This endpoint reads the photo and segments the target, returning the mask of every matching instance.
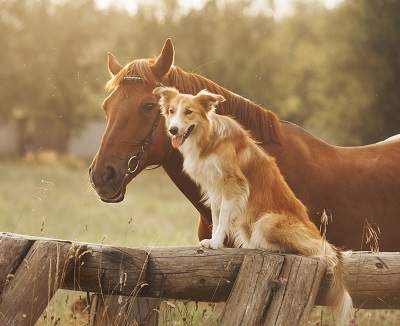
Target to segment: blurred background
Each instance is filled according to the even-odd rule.
[[[159,0],[136,1],[124,0],[1,0],[0,5],[0,61],[1,65],[0,152],[22,155],[37,149],[49,149],[88,157],[94,154],[104,123],[100,102],[104,95],[103,86],[108,77],[105,64],[107,51],[112,51],[124,64],[135,58],[157,56],[165,37],[172,37],[176,47],[176,64],[187,70],[203,74],[232,90],[278,113],[280,117],[299,124],[327,141],[342,145],[365,144],[381,140],[400,131],[400,105],[398,100],[400,87],[400,2],[396,0],[305,0],[301,1],[289,0]]]
[[[126,199],[121,204],[111,205],[100,202],[88,183],[87,168],[97,149],[105,124],[101,103],[105,95],[104,85],[109,77],[106,65],[107,50],[113,52],[124,64],[134,59],[158,55],[165,38],[172,37],[176,50],[175,63],[188,71],[199,73],[276,112],[280,118],[297,123],[328,142],[346,146],[373,143],[400,132],[400,1],[394,0],[150,0],[0,0],[0,231],[4,231],[130,246],[192,245],[197,243],[196,234],[197,214],[161,170],[144,172],[130,184]],[[397,314],[386,313],[374,314],[369,310],[359,319],[360,325],[398,325],[400,319]],[[51,314],[66,324],[70,312],[64,308],[69,294],[63,295],[61,304],[51,306]],[[183,318],[176,317],[173,325],[182,324]],[[315,325],[323,320],[317,316]],[[202,324],[211,325],[211,317],[208,321]]]

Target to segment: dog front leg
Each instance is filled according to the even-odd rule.
[[[219,195],[219,198],[215,198],[215,197],[211,199],[211,204],[212,224],[212,237],[214,237],[216,231],[219,223],[219,219],[221,204],[221,198]]]
[[[213,234],[211,239],[205,239],[200,242],[200,245],[207,248],[216,249],[224,247],[224,241],[227,234],[228,234],[229,228],[232,222],[233,214],[237,209],[236,208],[237,205],[235,200],[222,198],[219,217],[215,232],[213,227]]]

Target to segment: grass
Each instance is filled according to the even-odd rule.
[[[126,198],[121,204],[106,204],[100,201],[89,184],[86,167],[72,167],[62,163],[50,164],[31,163],[11,160],[0,160],[0,231],[68,239],[86,242],[100,242],[108,244],[133,247],[148,246],[197,245],[197,213],[191,205],[177,189],[162,170],[148,171],[144,172],[132,182],[128,188]],[[163,304],[160,313],[160,325],[216,325],[216,319],[221,308],[210,304],[198,304],[191,302],[178,303],[168,301]],[[86,325],[87,314],[73,313],[73,303],[80,297],[85,298],[87,294],[68,291],[59,291],[37,325]],[[386,311],[360,310],[357,315],[357,325],[383,325],[392,326],[400,324],[400,314],[395,311]],[[315,308],[309,325],[331,325],[327,311]]]
[[[88,181],[87,169],[68,166],[62,163],[50,164],[43,164],[9,160],[0,160],[0,231],[49,237],[133,247],[147,246],[192,245],[197,244],[197,212],[173,184],[162,170],[145,171],[132,182],[128,188],[125,200],[119,204],[107,204],[100,201]],[[76,323],[70,307],[76,299],[83,295],[68,291],[59,291],[53,300],[44,319],[37,323],[41,325],[75,325]],[[180,317],[177,309],[176,314],[170,314],[174,320],[189,319],[185,317]]]
[[[121,204],[107,204],[100,201],[89,183],[86,169],[71,168],[63,165],[36,164],[11,161],[0,161],[0,230],[11,232],[91,242],[97,242],[134,247],[153,245],[192,245],[197,243],[197,213],[191,205],[170,181],[162,170],[146,171],[134,180],[128,188],[126,199]]]

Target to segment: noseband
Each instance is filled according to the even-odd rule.
[[[126,175],[134,174],[138,169],[142,160],[143,157],[147,149],[147,148],[151,142],[154,132],[158,126],[160,118],[160,114],[158,113],[149,131],[145,137],[141,142],[139,146],[139,151],[130,156],[130,157],[127,164],[127,170]],[[154,169],[159,167],[161,165],[157,165],[154,167],[149,169]]]
[[[152,124],[150,129],[144,138],[139,144],[139,150],[130,156],[129,160],[128,158],[126,177],[130,175],[135,173],[138,169],[140,165],[148,147],[152,140],[154,133],[158,126],[160,119],[160,113],[158,113]],[[142,77],[134,75],[135,76],[129,75],[123,77],[123,81],[136,82],[144,82],[144,79]],[[152,170],[160,167],[160,164],[150,168],[145,168],[148,170]],[[161,82],[156,83],[156,87],[160,86],[164,86]]]

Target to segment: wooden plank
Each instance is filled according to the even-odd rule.
[[[277,290],[272,299],[262,325],[268,326],[277,325],[305,325],[308,321],[309,315],[316,299],[321,282],[325,274],[326,265],[318,259],[298,256],[286,256],[279,278]]]
[[[232,290],[228,299],[221,318],[221,325],[225,326],[256,325],[260,325],[265,316],[265,312],[273,293],[274,286],[278,280],[284,260],[283,256],[275,255],[267,255],[262,253],[245,257]]]
[[[173,299],[188,299],[215,302],[226,301],[243,260],[244,256],[253,254],[258,251],[242,249],[230,249],[212,250],[195,247],[183,247],[132,249],[85,244],[88,251],[82,258],[82,264],[76,273],[68,275],[63,287],[67,289],[82,289],[86,291],[107,294],[118,294],[131,295],[139,283],[143,285],[141,278],[143,274],[142,261],[148,255],[149,260],[145,280],[148,285],[144,287],[143,295],[147,297],[155,297]],[[356,252],[351,254],[349,259],[345,266],[348,272],[345,278],[356,307],[393,309],[400,308],[400,252],[386,253]],[[322,304],[325,291],[323,286],[317,299],[317,304]],[[0,238],[9,237],[25,239],[25,236],[0,234]],[[129,276],[126,282],[120,282],[121,270]],[[61,240],[48,240],[57,242]],[[26,239],[38,239],[32,237]]]
[[[156,298],[134,297],[121,296],[115,295],[105,296],[97,295],[97,306],[94,313],[92,313],[92,318],[95,320],[89,325],[98,326],[127,326],[131,325],[148,326],[153,326],[158,325],[159,313],[161,300]]]
[[[79,259],[75,261],[75,267],[66,275],[63,289],[76,290],[106,294],[122,294],[130,296],[145,285],[145,277],[148,258],[148,252],[144,249],[135,249],[102,245],[90,243],[75,242],[73,244],[81,248]],[[71,241],[67,240],[53,239],[38,237],[21,235],[4,232],[0,234],[0,240],[5,240],[18,242],[22,240],[37,241],[70,245]]]
[[[382,252],[378,253],[366,252],[352,252],[346,259],[345,268],[346,272],[345,279],[355,307],[367,309],[400,309],[400,252]],[[324,281],[321,287],[317,302],[323,304],[323,299],[328,282]]]
[[[247,249],[234,249],[228,248],[216,250],[194,247],[181,248],[173,247],[168,248],[153,248],[149,249],[149,261],[146,279],[149,285],[144,288],[143,296],[188,300],[193,299],[197,301],[215,302],[226,301],[241,265],[245,255],[251,255],[253,252]]]
[[[32,246],[22,263],[19,266],[12,281],[6,286],[3,292],[0,305],[0,321],[5,325],[17,325],[22,326],[29,325],[33,325],[40,316],[57,289],[62,285],[64,277],[71,267],[70,261],[75,256],[75,248],[72,244],[44,241],[36,241]]]
[[[5,285],[10,281],[11,281],[18,266],[21,262],[28,252],[33,243],[34,242],[26,239],[18,238],[20,239],[2,238],[0,236],[0,296],[2,292]]]
[[[85,251],[81,254],[79,266],[76,266],[73,273],[68,274],[65,281],[65,288],[70,289],[99,293],[103,295],[110,294],[122,294],[130,296],[136,293],[146,285],[145,279],[147,266],[148,256],[146,251],[138,249],[134,249],[104,246],[100,245],[89,244],[85,246]]]

